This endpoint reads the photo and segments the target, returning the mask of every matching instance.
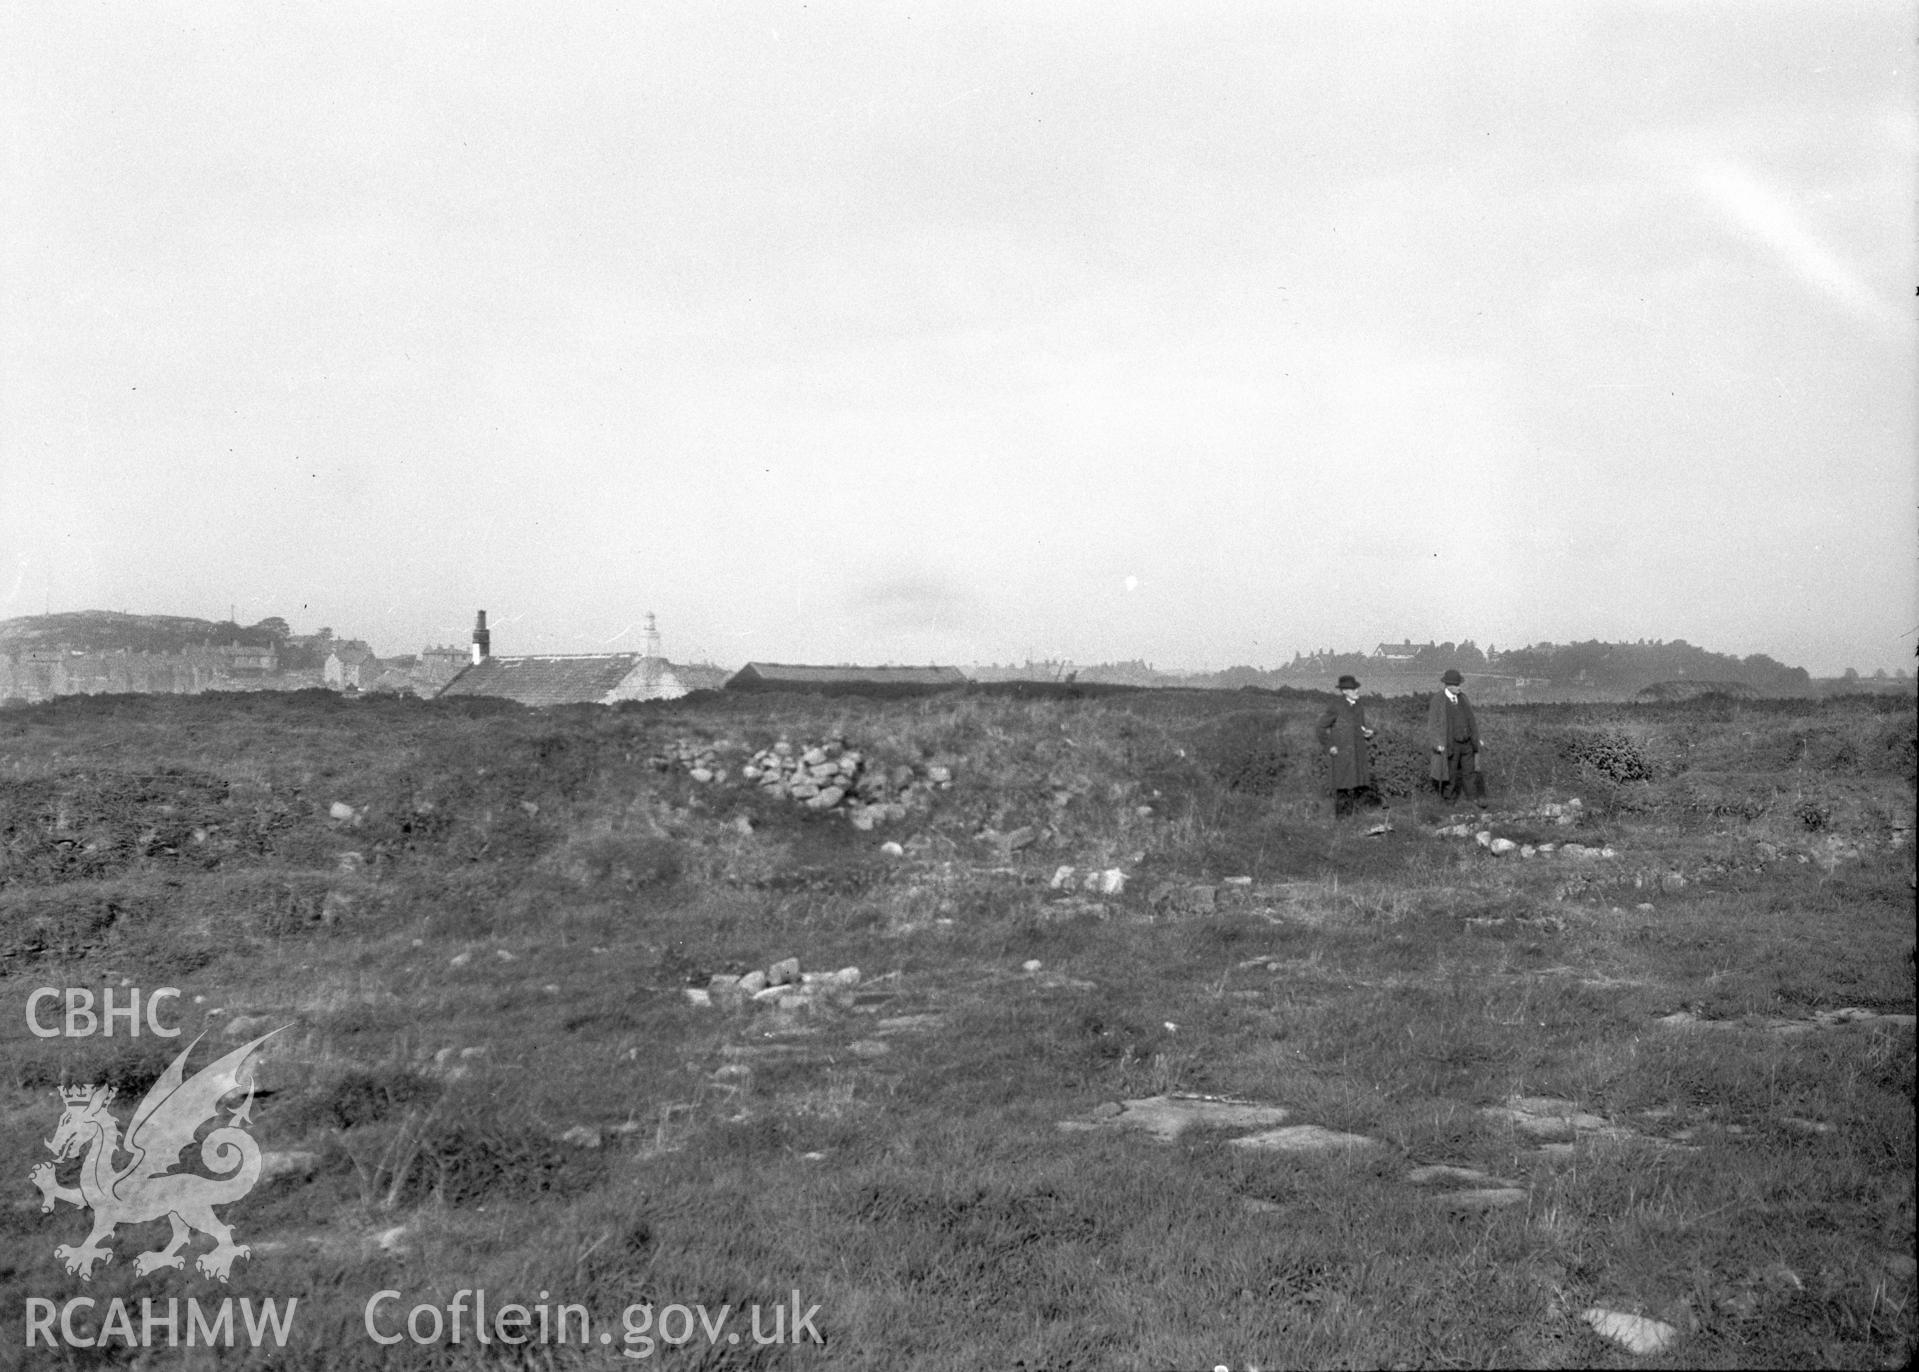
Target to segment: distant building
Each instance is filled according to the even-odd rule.
[[[1386,663],[1415,661],[1421,653],[1433,651],[1438,645],[1433,642],[1415,644],[1408,640],[1400,644],[1379,644],[1371,655],[1375,659]]]
[[[470,662],[467,651],[455,645],[436,645],[423,648],[414,670],[422,678],[438,678],[441,685],[448,681]]]
[[[531,706],[674,699],[689,693],[671,666],[662,659],[650,659],[639,652],[623,653],[489,657],[469,666],[438,692],[438,698],[485,697],[509,699]]]
[[[227,647],[214,649],[215,655],[224,660],[225,674],[240,678],[255,678],[275,673],[278,668],[277,651],[273,645],[246,645],[235,643]]]
[[[753,662],[743,667],[726,682],[727,690],[828,690],[877,686],[935,689],[967,685],[969,680],[959,669],[949,666],[827,666],[763,663]]]
[[[337,645],[327,658],[323,668],[323,678],[329,688],[342,691],[347,689],[364,690],[371,688],[383,668],[366,643],[356,641]]]
[[[481,697],[512,700],[533,707],[588,703],[609,705],[625,701],[676,699],[688,694],[690,687],[679,677],[680,670],[660,656],[637,652],[601,654],[550,654],[496,658],[491,652],[491,638],[481,611],[474,632],[470,663],[440,689],[436,698]]]

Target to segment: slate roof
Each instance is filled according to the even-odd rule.
[[[831,666],[780,664],[753,662],[747,664],[727,682],[728,686],[755,684],[824,685],[846,683],[945,686],[967,684],[967,678],[958,668],[947,666]]]
[[[643,654],[633,653],[491,657],[469,666],[438,692],[439,697],[476,696],[512,699],[531,706],[600,702],[640,665]]]
[[[702,664],[676,664],[671,667],[671,671],[688,691],[721,689],[732,674],[728,669]]]

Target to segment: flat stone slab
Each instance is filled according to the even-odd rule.
[[[1370,1137],[1333,1131],[1317,1125],[1307,1124],[1280,1128],[1262,1133],[1231,1140],[1230,1146],[1261,1151],[1300,1152],[1313,1152],[1378,1146],[1379,1141]]]
[[[1857,1006],[1819,1011],[1809,1020],[1777,1017],[1716,1020],[1703,1018],[1689,1010],[1680,1010],[1658,1018],[1655,1022],[1666,1027],[1686,1029],[1695,1028],[1712,1029],[1745,1028],[1792,1035],[1853,1026],[1915,1029],[1915,1015],[1874,1012]]]
[[[1145,1132],[1161,1142],[1173,1142],[1189,1129],[1202,1127],[1247,1129],[1280,1124],[1291,1112],[1281,1107],[1209,1097],[1158,1096],[1099,1106],[1090,1119],[1061,1121],[1059,1128],[1076,1131],[1117,1128]]]
[[[1623,1347],[1636,1356],[1649,1356],[1665,1351],[1678,1338],[1678,1330],[1669,1324],[1639,1316],[1595,1307],[1583,1311],[1581,1318],[1601,1336]]]
[[[1645,980],[1633,978],[1615,978],[1602,973],[1593,973],[1563,965],[1540,969],[1520,975],[1541,977],[1562,976],[1577,979],[1581,985],[1600,990],[1637,988],[1652,984]]]
[[[876,1022],[875,1031],[881,1034],[908,1031],[928,1030],[943,1026],[946,1020],[944,1015],[937,1013],[919,1013],[883,1018]]]
[[[815,1046],[786,1043],[757,1043],[753,1044],[723,1044],[719,1050],[722,1057],[730,1059],[746,1059],[782,1062],[801,1060],[823,1060],[824,1050]]]
[[[1468,1189],[1439,1193],[1435,1199],[1453,1209],[1465,1211],[1481,1211],[1525,1203],[1528,1192],[1516,1187],[1493,1187]]]
[[[1517,1183],[1493,1175],[1479,1169],[1449,1164],[1433,1164],[1414,1168],[1406,1174],[1406,1180],[1413,1185],[1429,1185],[1437,1183],[1449,1183],[1458,1185],[1503,1188],[1516,1187]]]
[[[1605,1118],[1579,1110],[1574,1102],[1548,1097],[1512,1097],[1500,1105],[1482,1107],[1480,1114],[1486,1118],[1508,1124],[1531,1137],[1544,1140],[1569,1141],[1582,1133],[1603,1137],[1629,1137],[1633,1131],[1617,1126]]]

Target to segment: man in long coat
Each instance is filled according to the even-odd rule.
[[[1430,699],[1427,736],[1430,754],[1430,777],[1437,785],[1441,799],[1452,802],[1475,791],[1477,776],[1476,756],[1482,749],[1474,711],[1461,689],[1463,678],[1456,669],[1449,669],[1442,675],[1442,690]]]
[[[1342,697],[1327,707],[1317,726],[1317,740],[1328,754],[1336,817],[1351,814],[1357,801],[1374,799],[1368,742],[1376,732],[1366,724],[1364,709],[1358,702],[1360,683],[1350,675],[1342,675],[1337,682]]]

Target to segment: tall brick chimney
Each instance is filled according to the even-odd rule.
[[[476,624],[472,634],[472,663],[478,665],[490,657],[490,634],[486,622],[486,611],[478,610]]]

